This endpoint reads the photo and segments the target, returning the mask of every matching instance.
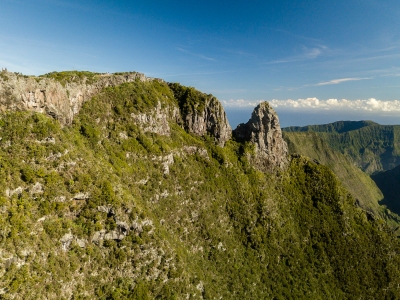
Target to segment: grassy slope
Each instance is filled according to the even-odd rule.
[[[364,171],[369,174],[391,169],[400,164],[400,126],[394,125],[381,125],[368,121],[362,121],[358,122],[336,122],[331,124],[300,127],[293,127],[285,128],[284,131],[304,131],[315,132],[328,143],[330,147],[341,152],[347,156],[358,166]]]
[[[387,211],[382,200],[384,197],[381,191],[373,180],[365,173],[351,163],[347,157],[336,150],[331,149],[327,143],[317,134],[313,132],[284,132],[283,135],[288,144],[289,152],[301,154],[311,158],[329,167],[357,201],[362,208],[375,214],[385,219],[392,228],[398,228],[400,221],[400,217]]]
[[[72,127],[60,128],[57,122],[45,116],[26,112],[6,113],[1,116],[2,137],[0,144],[0,190],[1,228],[0,251],[0,289],[3,298],[30,299],[50,298],[150,299],[198,298],[215,299],[309,298],[318,299],[373,298],[399,298],[399,243],[380,220],[372,219],[354,205],[354,201],[327,167],[316,164],[303,157],[294,158],[286,171],[275,174],[263,174],[248,165],[245,154],[252,151],[251,145],[228,142],[225,148],[215,146],[211,137],[200,138],[189,134],[171,122],[171,137],[142,132],[132,121],[130,113],[149,111],[156,103],[156,99],[167,99],[166,105],[178,105],[166,84],[137,82],[109,89],[85,104]],[[121,230],[121,226],[129,228],[125,239],[91,241],[99,231]],[[69,246],[62,243],[67,233],[75,237]],[[86,200],[74,200],[79,193],[89,193]],[[165,163],[169,161],[169,173],[165,173]],[[79,241],[85,241],[85,247],[79,247]]]

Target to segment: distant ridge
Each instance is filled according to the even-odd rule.
[[[351,161],[365,172],[369,174],[374,174],[382,171],[386,171],[400,165],[400,125],[383,125],[370,121],[341,121],[322,125],[312,125],[301,127],[291,127],[283,128],[282,131],[287,132],[314,132],[327,142],[331,148],[339,151],[349,157]]]
[[[362,120],[360,121],[339,121],[332,123],[320,125],[297,126],[294,126],[283,128],[283,131],[290,132],[294,132],[292,131],[299,132],[297,131],[304,132],[331,132],[342,133],[351,131],[359,129],[364,127],[376,125],[381,125],[377,123],[369,120]]]

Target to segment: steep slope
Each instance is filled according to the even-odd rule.
[[[349,159],[338,151],[331,148],[319,135],[314,132],[284,132],[283,136],[287,143],[291,154],[300,154],[309,157],[317,162],[329,167],[352,195],[356,200],[358,205],[367,211],[371,212],[375,215],[379,216],[386,220],[390,226],[394,229],[398,228],[400,223],[400,217],[388,211],[384,206],[383,195],[381,191],[372,179],[349,161]]]
[[[85,102],[108,87],[117,87],[124,84],[142,82],[157,83],[165,84],[164,80],[156,78],[150,78],[138,72],[130,72],[110,74],[106,73],[94,73],[86,71],[75,71],[53,72],[38,77],[19,74],[3,70],[0,74],[0,111],[18,111],[25,110],[44,113],[58,120],[62,125],[71,124],[75,116]],[[207,95],[192,88],[183,87],[178,84],[169,84],[181,109],[175,107],[174,114],[175,121],[182,125],[190,132],[201,136],[207,133],[211,134],[220,146],[231,138],[231,129],[222,106],[216,98],[211,95]],[[146,104],[162,102],[172,95],[158,94],[150,94],[143,89],[140,97]],[[128,99],[136,96],[139,88],[135,87],[134,94],[128,96],[127,91],[117,96]],[[146,116],[136,116],[136,121],[142,121],[146,123],[153,123],[155,115],[149,120],[145,120]],[[136,106],[136,110],[144,107]],[[139,104],[136,99],[134,105]],[[159,106],[156,111],[159,115]],[[109,97],[114,97],[113,93]],[[163,130],[162,126],[158,127]],[[168,93],[172,92],[168,89]]]
[[[30,111],[8,111],[1,114],[0,169],[0,250],[0,294],[4,299],[155,299],[193,298],[198,299],[229,299],[302,298],[323,299],[374,298],[400,298],[399,242],[387,229],[386,225],[354,205],[355,201],[327,167],[313,163],[304,157],[289,158],[284,167],[262,173],[250,163],[257,154],[254,141],[240,142],[227,140],[224,147],[218,146],[222,135],[212,130],[199,134],[189,130],[182,107],[189,107],[192,97],[186,97],[188,103],[182,103],[168,85],[161,81],[137,81],[106,88],[84,103],[70,126],[62,126],[50,116]],[[203,107],[212,112],[214,99]],[[227,128],[222,123],[213,128]]]
[[[354,163],[365,172],[369,174],[373,174],[382,171],[389,170],[400,164],[400,125],[380,125],[370,121],[362,121],[356,122],[343,121],[330,124],[322,125],[314,125],[303,127],[292,127],[282,129],[287,132],[304,131],[315,132],[328,143],[330,147],[344,154]]]
[[[384,199],[381,203],[389,208],[389,209],[397,214],[400,214],[400,166],[396,167],[396,168],[383,172],[376,174],[371,176],[384,195]]]

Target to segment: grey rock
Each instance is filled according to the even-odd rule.
[[[81,239],[76,239],[76,242],[79,247],[84,248],[85,248],[87,242],[85,241],[87,240]]]
[[[237,140],[244,141],[249,141],[255,144],[255,153],[248,158],[256,168],[260,170],[269,172],[277,168],[283,169],[288,163],[288,150],[286,142],[283,139],[278,117],[276,113],[270,105],[266,102],[262,102],[255,108],[249,121],[245,124],[239,124],[237,128],[233,131],[233,135]]]
[[[121,221],[117,221],[116,223],[120,232],[125,235],[129,232],[130,228],[130,226],[125,222]]]
[[[207,96],[207,97],[203,111],[199,112],[196,109],[192,112],[183,117],[184,125],[185,129],[192,133],[197,134],[195,135],[203,136],[207,133],[214,137],[217,144],[221,146],[224,146],[226,142],[230,139],[232,134],[232,130],[230,126],[225,112],[221,103],[213,95]]]
[[[158,79],[148,78],[142,74],[134,72],[121,75],[109,74],[104,74],[100,75],[97,81],[91,84],[85,82],[75,83],[76,82],[67,83],[63,86],[61,83],[49,78],[20,76],[15,73],[4,70],[1,72],[4,77],[0,77],[0,111],[9,110],[28,110],[47,114],[60,121],[61,124],[71,124],[74,117],[79,111],[83,103],[99,93],[105,88],[119,85],[126,82],[133,82],[136,80],[145,81],[160,80]]]
[[[158,101],[157,106],[149,112],[136,114],[132,113],[131,116],[135,123],[136,123],[141,127],[144,132],[149,132],[156,133],[161,135],[170,136],[170,131],[169,120],[177,120],[179,117],[179,111],[177,107],[173,107],[167,106],[163,107],[160,101]]]
[[[64,235],[60,240],[60,243],[61,241],[63,251],[67,251],[68,250],[70,245],[74,238],[74,236],[70,233],[68,233]]]
[[[125,234],[120,232],[116,230],[106,232],[106,230],[101,230],[96,232],[95,232],[92,238],[92,242],[97,244],[102,240],[121,240],[125,238]]]
[[[79,193],[73,196],[73,200],[85,200],[89,199],[90,195],[89,193]]]
[[[111,216],[115,216],[115,211],[111,206],[107,206],[106,205],[102,206],[98,206],[97,209],[98,211],[106,213]]]
[[[55,197],[53,201],[56,202],[65,202],[66,201],[66,197],[64,196],[59,196]]]
[[[30,194],[38,194],[43,193],[43,187],[41,183],[37,182],[30,188],[30,191],[29,189]]]
[[[9,197],[10,197],[15,194],[19,195],[22,194],[22,193],[24,189],[20,186],[15,189],[13,190],[6,189],[6,196]]]
[[[203,148],[201,148],[194,146],[184,146],[183,149],[184,152],[190,155],[198,154],[200,156],[206,159],[207,160],[209,160],[209,158],[207,150]]]
[[[125,235],[121,233],[120,233],[117,231],[111,231],[107,233],[106,233],[104,237],[105,240],[121,240],[125,238]]]
[[[102,240],[103,240],[106,233],[106,230],[99,230],[101,231],[97,231],[93,234],[92,241],[92,242],[97,244],[98,243]]]

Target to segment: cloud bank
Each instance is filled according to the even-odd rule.
[[[294,100],[290,99],[286,100],[278,100],[274,99],[268,102],[276,109],[285,109],[311,111],[353,111],[377,113],[377,112],[386,113],[400,113],[400,100],[379,100],[372,98],[365,100],[358,100],[336,99],[320,100],[317,98],[307,98],[305,99],[300,99]],[[248,101],[241,99],[239,100],[227,100],[222,101],[223,105],[230,108],[237,108],[254,107],[264,100]]]

